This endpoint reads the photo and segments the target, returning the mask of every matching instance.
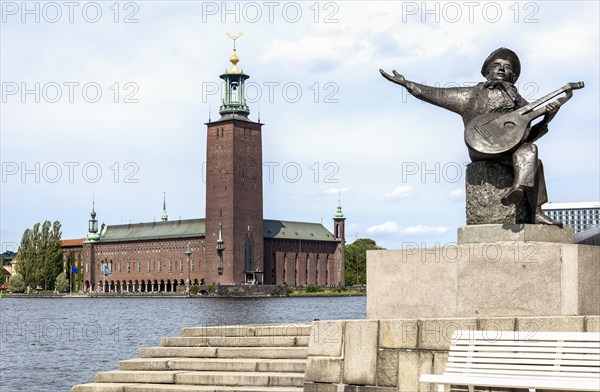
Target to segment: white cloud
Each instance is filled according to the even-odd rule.
[[[367,231],[368,234],[390,234],[397,233],[399,229],[397,223],[395,222],[390,221],[386,221],[386,222],[378,225],[374,225],[368,228]]]
[[[423,225],[418,225],[414,226],[411,226],[401,231],[404,234],[413,235],[434,233],[432,234],[442,234],[448,232],[451,228],[439,226],[434,227]]]
[[[463,188],[458,188],[454,190],[449,195],[452,200],[461,200],[464,198],[465,194],[465,192]]]
[[[386,200],[391,201],[396,201],[410,197],[414,192],[414,188],[411,186],[399,186],[396,188],[391,192],[386,194],[385,196]]]

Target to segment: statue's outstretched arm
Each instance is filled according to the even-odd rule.
[[[421,100],[443,108],[459,114],[463,115],[466,103],[470,98],[472,94],[472,89],[468,87],[459,87],[443,88],[433,87],[406,80],[403,75],[399,74],[394,69],[393,76],[380,69],[380,72],[384,78],[407,89],[410,94]]]

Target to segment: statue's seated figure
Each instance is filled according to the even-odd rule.
[[[436,88],[420,84],[407,80],[400,74],[395,71],[390,75],[380,69],[381,74],[387,79],[406,88],[410,94],[421,100],[449,110],[461,115],[465,126],[478,116],[490,113],[509,113],[528,104],[526,100],[520,96],[514,84],[520,75],[521,67],[520,61],[515,52],[506,48],[499,48],[491,53],[483,63],[481,73],[487,80],[471,87]],[[525,197],[530,209],[530,222],[520,222],[554,225],[563,225],[543,214],[540,206],[548,201],[543,166],[538,156],[538,149],[534,142],[548,132],[548,124],[556,114],[560,105],[553,102],[546,105],[546,112],[542,120],[527,130],[526,136],[515,148],[505,153],[491,156],[480,152],[467,145],[471,161],[493,160],[502,164],[512,166],[514,170],[514,182],[499,202],[505,205],[517,204]]]

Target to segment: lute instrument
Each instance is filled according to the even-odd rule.
[[[510,113],[488,113],[477,116],[466,125],[464,135],[465,143],[472,149],[480,153],[491,156],[500,155],[517,148],[528,137],[531,122],[547,112],[546,105],[540,108],[536,108],[562,93],[567,93],[564,97],[559,98],[555,102],[560,106],[570,99],[573,95],[572,90],[584,88],[584,82],[569,83],[539,99]]]

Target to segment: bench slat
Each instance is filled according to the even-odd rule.
[[[472,368],[479,368],[483,369],[487,368],[494,369],[515,369],[515,364],[508,362],[503,363],[479,363],[475,364],[459,363],[449,363],[446,368],[446,372],[451,369]],[[562,372],[583,372],[600,373],[600,368],[592,366],[584,367],[586,366],[565,366],[561,364],[560,368]],[[518,369],[548,371],[556,371],[556,367],[552,362],[545,365],[531,365],[519,364]]]
[[[455,352],[452,356],[459,357],[486,358],[492,357],[511,358],[530,358],[534,359],[538,358],[545,359],[545,358],[552,359],[574,359],[579,360],[600,361],[600,354],[558,354],[558,355],[550,353],[519,353],[505,352],[477,352],[473,353],[467,352]]]
[[[536,365],[555,365],[557,360],[551,359],[537,359],[537,360],[517,358],[495,358],[491,357],[489,358],[478,358],[476,363],[505,363],[519,365],[523,364]],[[560,362],[561,366],[587,366],[592,367],[597,366],[595,361],[562,360]],[[473,361],[466,357],[456,358],[448,357],[448,364],[453,363],[462,363],[466,364],[473,363]]]
[[[545,377],[545,376],[561,378],[592,378],[600,380],[597,374],[578,372],[562,373],[564,372],[554,372],[531,370],[519,370],[489,369],[472,368],[470,369],[446,369],[445,373],[458,373],[462,374],[466,373],[479,374],[499,374],[521,376],[530,376]]]
[[[453,341],[462,340],[478,339],[483,340],[513,340],[520,341],[543,340],[556,341],[560,340],[577,341],[598,341],[598,334],[594,332],[540,332],[518,331],[484,331],[458,330],[453,333]]]
[[[468,347],[476,342],[479,345],[509,346],[516,347],[524,346],[529,347],[529,346],[538,347],[557,347],[557,341],[551,341],[529,340],[525,341],[505,340],[498,341],[490,340],[474,340],[464,341],[452,341],[452,346],[461,347]],[[600,349],[600,342],[582,341],[563,341],[561,343],[563,347],[571,347],[594,348]]]
[[[558,349],[555,343],[555,347],[517,346],[512,347],[507,345],[500,346],[488,345],[477,345],[477,352],[488,351],[499,351],[522,352],[555,352],[559,351],[565,353],[597,354],[600,355],[600,349],[590,348],[560,347]],[[468,352],[472,351],[474,346],[465,347],[459,346],[451,346],[449,350],[457,352]]]

